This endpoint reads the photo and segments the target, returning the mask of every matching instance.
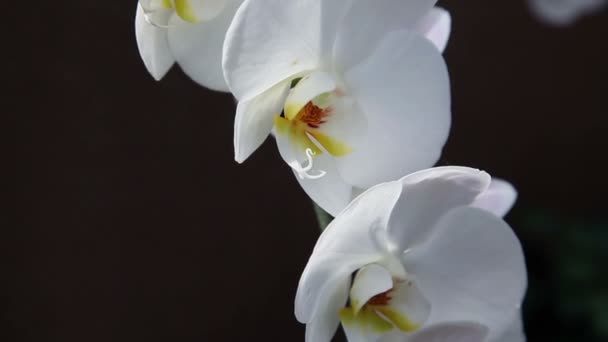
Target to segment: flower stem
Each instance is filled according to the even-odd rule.
[[[333,218],[330,214],[325,211],[315,203],[313,203],[314,210],[316,215],[320,230],[324,231],[326,227],[330,224],[333,219]]]

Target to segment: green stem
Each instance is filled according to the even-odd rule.
[[[330,214],[325,211],[315,203],[313,203],[314,210],[316,215],[319,226],[321,231],[324,231],[326,227],[330,224],[333,219],[333,218]]]

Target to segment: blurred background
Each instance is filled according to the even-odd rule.
[[[148,75],[136,49],[133,24],[136,1],[71,0],[59,2],[43,2],[13,13],[18,22],[4,29],[14,40],[3,54],[9,92],[3,96],[10,125],[15,122],[16,172],[10,177],[17,194],[11,198],[17,221],[4,225],[0,237],[1,274],[0,289],[0,341],[303,341],[304,328],[293,317],[293,303],[297,282],[319,233],[312,206],[269,139],[243,166],[233,162],[233,101],[230,95],[214,93],[197,86],[176,67],[158,84]],[[516,184],[521,198],[507,219],[523,242],[528,262],[530,285],[525,305],[525,323],[529,341],[608,341],[608,233],[606,160],[608,55],[608,11],[584,18],[569,27],[552,27],[534,18],[524,0],[491,2],[471,0],[439,2],[453,14],[453,34],[445,55],[452,77],[454,125],[441,164],[464,165],[480,168]]]

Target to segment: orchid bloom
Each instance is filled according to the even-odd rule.
[[[304,190],[324,210],[335,216],[356,196],[368,188],[381,182],[395,180],[406,174],[435,165],[448,135],[451,121],[449,76],[441,52],[447,43],[450,30],[450,16],[445,10],[434,8],[435,0],[304,0],[296,1],[274,0],[245,0],[239,9],[226,35],[223,66],[227,83],[238,102],[236,113],[234,140],[236,162],[244,162],[273,130],[281,156],[292,169]]]
[[[530,0],[530,6],[535,15],[547,23],[560,26],[572,24],[581,17],[598,11],[608,4],[608,0]]]
[[[306,342],[329,342],[341,322],[349,341],[422,341],[420,334],[440,336],[433,341],[474,341],[511,342],[524,340],[521,325],[520,307],[526,287],[526,271],[523,253],[517,237],[503,220],[491,212],[474,207],[475,202],[489,189],[491,180],[487,173],[463,167],[440,167],[413,173],[399,180],[375,186],[358,197],[338,215],[322,234],[316,245],[300,280],[295,301],[295,313],[298,320],[306,325]],[[460,321],[465,326],[452,333],[465,334],[461,339],[448,338],[452,331],[443,327]]]
[[[149,73],[157,80],[161,80],[176,61],[185,73],[196,82],[205,87],[219,91],[228,91],[223,75],[221,67],[222,50],[225,34],[234,15],[242,0],[139,0],[137,7],[135,21],[135,32],[140,55]]]

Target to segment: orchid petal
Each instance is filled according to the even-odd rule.
[[[446,10],[439,7],[434,7],[417,25],[416,30],[432,42],[437,47],[440,52],[444,51],[448,43],[451,30],[451,14]]]
[[[239,100],[246,100],[258,95],[275,84],[305,71],[318,69],[322,61],[322,48],[328,44],[325,40],[333,41],[335,34],[335,22],[350,5],[350,1],[340,1],[339,5],[335,0],[302,0],[297,2],[281,0],[246,0],[237,12],[226,36],[224,51],[223,67],[226,80],[234,96]]]
[[[401,184],[397,182],[387,182],[378,185],[366,191],[353,200],[332,222],[321,235],[317,241],[313,254],[334,253],[358,254],[363,253],[376,253],[384,250],[384,239],[388,238],[385,228],[388,224],[391,213],[401,193]]]
[[[172,1],[170,0],[139,0],[138,2],[142,7],[145,11],[153,12],[162,9],[172,9],[174,6]]]
[[[210,20],[216,17],[222,11],[229,1],[225,0],[172,0],[177,14],[185,21],[192,23],[197,23],[197,22]]]
[[[290,83],[285,81],[274,86],[265,92],[250,100],[246,101],[242,101],[238,103],[236,112],[234,138],[235,160],[240,163],[246,160],[265,140],[271,132],[274,122],[273,117],[281,113],[284,101],[289,91]]]
[[[135,23],[135,30],[137,43],[140,55],[148,71],[157,82],[164,77],[174,63],[174,58],[170,50],[167,38],[167,30],[148,23],[142,5],[138,3],[136,12]],[[165,17],[158,20],[165,21],[169,21],[170,11],[160,10],[153,15]]]
[[[434,226],[444,213],[454,208],[469,205],[481,194],[485,192],[490,183],[490,176],[485,172],[475,169],[463,167],[448,166],[433,168],[417,172],[401,179],[402,193],[393,210],[388,225],[388,230],[392,240],[397,245],[396,250],[403,251],[426,240],[431,232],[430,228]]]
[[[499,217],[504,217],[513,206],[517,198],[517,191],[509,182],[499,179],[494,178],[491,183],[488,189],[477,197],[477,199],[473,202],[472,206],[489,211]]]
[[[521,312],[517,312],[512,320],[511,324],[507,326],[507,327],[503,332],[499,334],[499,336],[489,341],[490,342],[526,342],[526,337],[524,331],[523,322]]]
[[[348,70],[368,58],[389,32],[402,29],[414,29],[421,17],[425,16],[434,6],[437,0],[376,0],[372,1],[366,0],[355,0],[340,25],[336,37],[334,48],[334,66],[337,72],[342,72]]]
[[[173,5],[170,0],[139,0],[138,5],[142,8],[144,16],[145,21],[153,26],[160,28],[166,28],[169,24],[170,19],[173,17],[174,12]]]
[[[325,304],[315,313],[313,320],[306,325],[305,342],[330,342],[336,331],[339,326],[339,317],[338,313],[346,304],[348,297],[348,289],[351,282],[349,276],[335,278],[328,286],[329,290],[324,292],[324,297],[320,298],[320,302]]]
[[[378,47],[367,60],[346,72],[344,78],[349,94],[356,99],[367,120],[367,132],[353,153],[336,160],[341,175],[348,183],[361,188],[367,188],[381,182],[398,179],[404,175],[433,165],[439,157],[448,135],[451,120],[449,82],[446,66],[440,53],[427,39],[413,32],[407,31],[398,31],[387,34]]]
[[[413,335],[405,341],[410,342],[481,342],[485,341],[489,331],[487,327],[481,324],[470,322],[448,322],[450,323],[437,324],[423,329]],[[403,342],[405,340],[402,339],[397,341]],[[390,342],[384,340],[381,342]]]
[[[416,281],[433,308],[427,324],[432,324],[459,320],[479,322],[490,328],[490,340],[498,335],[511,321],[514,314],[519,311],[526,286],[526,271],[523,253],[519,241],[511,229],[504,221],[485,211],[470,207],[461,207],[448,212],[432,229],[431,236],[424,244],[412,248],[403,258],[407,270],[416,276]]]
[[[211,20],[201,21],[194,24],[185,22],[177,16],[174,17],[168,29],[168,39],[171,50],[181,68],[192,80],[205,87],[213,90],[225,92],[229,91],[225,81],[222,69],[222,50],[226,32],[241,1],[229,1],[221,12]]]

